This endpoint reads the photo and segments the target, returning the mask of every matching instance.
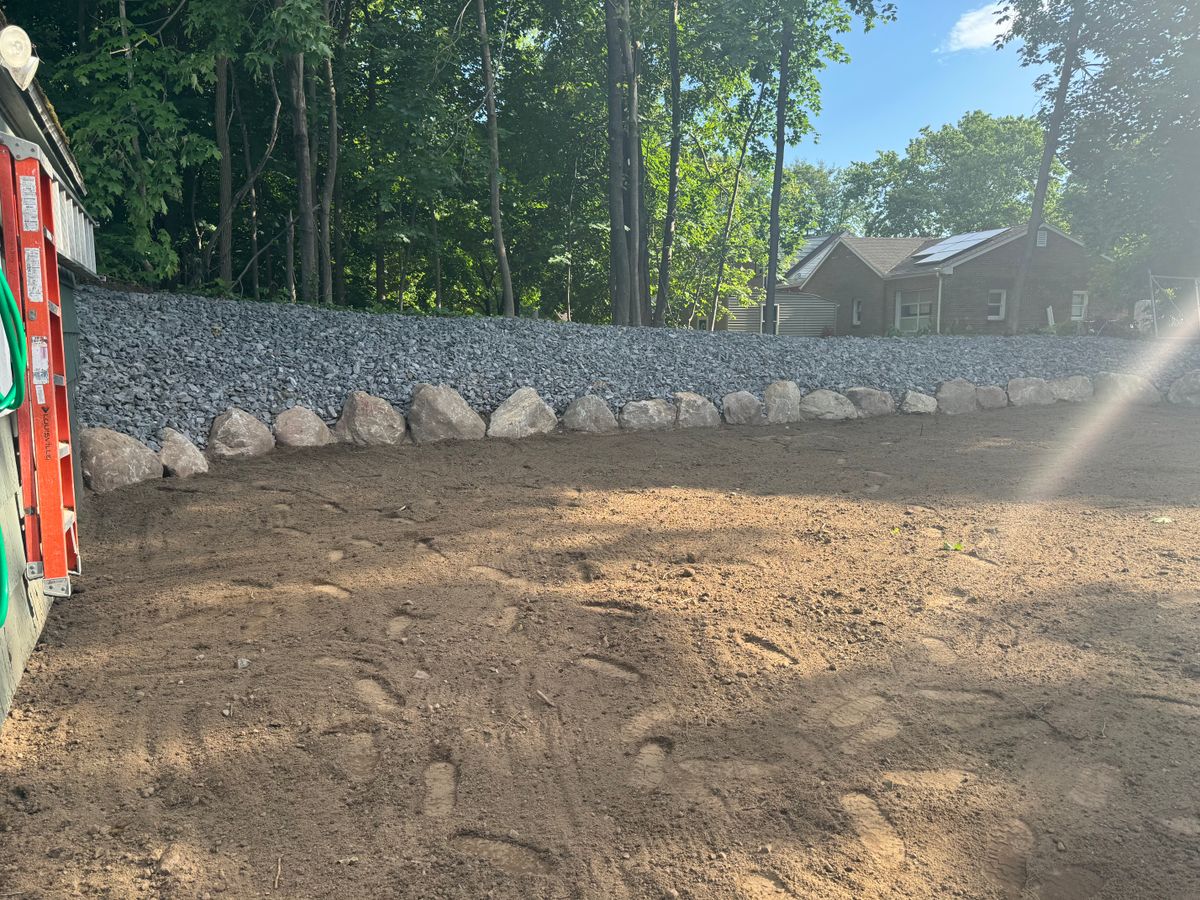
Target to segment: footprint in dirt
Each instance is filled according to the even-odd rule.
[[[424,771],[425,797],[422,810],[427,817],[442,818],[449,816],[456,806],[458,777],[456,765],[448,762],[441,761],[429,764]]]
[[[487,624],[496,629],[498,632],[506,634],[512,632],[516,625],[520,608],[512,604],[504,607],[498,614],[490,619]]]
[[[1092,870],[1076,866],[1055,867],[1042,877],[1036,891],[1039,900],[1091,900],[1101,894],[1105,884],[1104,878]]]
[[[468,572],[478,578],[500,584],[520,591],[534,590],[537,586],[526,578],[512,574],[499,568],[485,565],[476,565],[469,567]]]
[[[486,862],[507,874],[521,876],[542,876],[551,874],[553,870],[548,854],[544,852],[514,840],[493,838],[476,834],[467,833],[456,836],[452,841],[452,845],[461,852]]]
[[[747,900],[778,900],[778,898],[793,898],[798,896],[791,891],[780,877],[771,872],[758,872],[741,878],[737,897]]]
[[[366,731],[343,736],[337,755],[337,764],[347,776],[354,780],[365,780],[374,774],[380,758],[379,752],[375,745],[374,736]]]
[[[631,683],[639,682],[643,676],[639,670],[625,663],[598,655],[585,655],[576,661],[579,666],[602,676]]]
[[[398,640],[406,635],[414,620],[412,616],[405,613],[402,613],[390,619],[386,627],[386,634],[389,639]]]
[[[886,867],[898,866],[905,858],[905,844],[890,822],[873,799],[864,794],[852,793],[844,795],[841,799],[841,806],[849,817],[861,843],[878,863]]]
[[[355,681],[353,687],[355,693],[360,702],[372,712],[378,715],[393,715],[398,712],[400,708],[390,688],[374,677],[364,677]]]
[[[848,728],[861,724],[866,720],[871,717],[884,705],[885,701],[883,697],[873,694],[851,698],[841,704],[829,717],[829,724],[836,728]]]
[[[1122,776],[1119,769],[1110,765],[1103,764],[1094,766],[1086,766],[1079,770],[1073,786],[1067,795],[1072,802],[1088,810],[1099,811],[1108,805],[1111,795],[1119,788]]]
[[[641,790],[654,790],[664,781],[672,744],[668,739],[658,738],[643,743],[639,748],[631,765],[628,780],[629,785]]]
[[[850,755],[856,755],[866,751],[875,745],[894,739],[900,734],[902,729],[898,721],[889,717],[885,717],[844,741],[838,748],[841,752]]]
[[[1028,877],[1028,863],[1035,845],[1035,835],[1026,823],[1018,819],[1014,819],[1000,825],[990,836],[982,854],[981,867],[985,875],[1002,893],[1004,897],[1017,898],[1022,894]]]
[[[952,665],[958,661],[958,656],[944,640],[931,637],[925,637],[920,640],[930,661],[936,665]]]
[[[647,734],[661,727],[672,720],[676,713],[674,705],[667,703],[662,703],[635,714],[625,725],[622,729],[622,738],[626,741],[633,741],[644,738]]]
[[[581,604],[583,608],[591,611],[623,618],[634,618],[645,612],[646,608],[636,604],[615,600],[585,602]]]
[[[350,590],[330,582],[318,581],[314,581],[312,587],[318,593],[337,599],[347,599],[353,594]]]
[[[343,561],[346,554],[344,550],[338,548],[327,551],[326,556],[326,560],[331,563],[337,563]]]

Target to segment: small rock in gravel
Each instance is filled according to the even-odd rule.
[[[677,411],[677,418],[676,425],[680,428],[694,428],[698,427],[709,428],[719,427],[721,420],[720,414],[713,403],[706,398],[691,392],[678,392],[674,395]]]
[[[1091,379],[1085,376],[1076,375],[1062,378],[1053,379],[1048,382],[1051,390],[1057,400],[1071,402],[1085,402],[1092,399],[1094,391]]]
[[[134,438],[105,428],[87,428],[82,430],[80,437],[81,467],[87,484],[96,492],[106,492],[155,478],[162,478],[163,466],[157,454]]]
[[[273,430],[277,444],[284,447],[300,448],[324,446],[335,440],[327,425],[312,411],[300,405],[283,411],[276,417]]]
[[[606,433],[615,431],[619,427],[616,418],[607,404],[600,398],[590,393],[574,400],[567,406],[563,419],[564,426],[567,430],[590,433]]]
[[[222,459],[242,459],[263,455],[274,448],[275,440],[267,426],[248,413],[238,408],[231,408],[215,418],[209,434],[208,451],[210,456]]]
[[[1095,398],[1101,401],[1128,402],[1139,405],[1156,405],[1162,402],[1162,395],[1153,384],[1146,379],[1137,375],[1105,372],[1100,372],[1093,379]]]
[[[525,387],[516,391],[495,410],[488,425],[487,433],[489,437],[518,439],[537,434],[544,434],[552,432],[557,428],[558,422],[555,412],[538,394],[534,388]]]
[[[186,436],[172,428],[163,428],[159,456],[162,466],[169,475],[180,478],[190,477],[208,472],[208,462],[203,454]]]
[[[882,415],[889,415],[896,412],[896,402],[890,393],[866,387],[851,387],[845,391],[845,395],[854,405],[858,411],[859,418],[867,418]]]
[[[768,423],[773,424],[787,424],[799,422],[802,418],[801,405],[804,396],[802,391],[794,381],[786,380],[778,380],[769,385],[764,389],[763,404]]]
[[[1172,383],[1168,393],[1168,401],[1173,404],[1196,407],[1200,407],[1200,369],[1186,374]]]
[[[672,429],[675,425],[676,411],[668,401],[660,399],[633,401],[622,406],[619,417],[620,426],[624,429],[638,431],[660,431]]]
[[[337,439],[361,446],[388,446],[400,443],[406,439],[407,424],[405,418],[386,400],[362,391],[353,391],[347,396],[333,433]]]
[[[1007,390],[1010,404],[1014,406],[1030,406],[1053,405],[1056,401],[1055,395],[1047,382],[1040,378],[1013,378],[1008,383]]]
[[[472,440],[484,438],[486,427],[481,417],[470,408],[459,393],[447,385],[419,385],[414,393],[408,424],[417,443],[427,443],[453,439],[462,440]]]
[[[731,425],[764,425],[766,421],[762,404],[755,396],[747,391],[742,390],[728,394],[722,399],[723,416],[726,422]]]
[[[979,406],[984,409],[998,409],[1008,407],[1010,398],[1004,388],[995,385],[977,386],[976,397]]]
[[[803,418],[836,421],[856,418],[858,414],[857,408],[848,398],[836,392],[825,389],[820,389],[810,393],[804,397],[800,405],[800,411]]]
[[[953,415],[969,413],[977,411],[979,407],[976,385],[962,378],[956,378],[942,383],[938,388],[936,395],[938,411],[944,414]]]
[[[910,390],[905,393],[901,405],[901,412],[908,414],[932,414],[937,412],[937,400],[933,397],[917,391]]]

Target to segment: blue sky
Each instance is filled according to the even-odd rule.
[[[984,0],[896,0],[898,21],[884,24],[865,34],[860,31],[842,37],[853,60],[848,64],[832,66],[822,74],[822,113],[816,121],[819,143],[810,137],[789,151],[788,157],[839,164],[872,159],[878,150],[902,149],[921,127],[957,121],[964,113],[978,108],[996,115],[1035,114],[1039,102],[1032,85],[1035,72],[1021,67],[1013,48],[998,52],[991,47],[997,32],[993,3],[982,4]]]

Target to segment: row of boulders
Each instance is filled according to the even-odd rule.
[[[415,390],[407,419],[386,400],[359,391],[350,394],[333,429],[311,410],[295,406],[278,414],[271,428],[245,411],[232,407],[212,421],[206,455],[178,430],[163,429],[161,450],[157,453],[132,437],[102,428],[85,429],[81,435],[82,471],[91,488],[102,492],[164,475],[187,477],[208,471],[209,459],[244,459],[263,455],[276,447],[309,448],[341,442],[364,446],[388,446],[412,440],[420,444],[449,440],[475,440],[487,437],[515,439],[557,431],[561,421],[533,387],[519,388],[485,420],[450,386],[421,385]],[[1103,373],[1092,379],[1081,375],[1057,379],[1015,378],[1005,386],[979,386],[960,378],[942,383],[934,395],[909,390],[898,405],[890,393],[866,387],[849,388],[843,394],[822,388],[805,394],[793,381],[777,381],[766,388],[761,399],[746,390],[724,396],[720,410],[709,399],[691,392],[678,392],[670,399],[628,401],[616,416],[603,399],[590,394],[576,399],[567,408],[560,424],[565,430],[597,434],[619,431],[662,431],[680,428],[713,428],[723,424],[742,426],[797,423],[812,420],[835,421],[895,414],[960,414],[1009,406],[1036,406],[1093,399],[1154,405],[1165,399],[1149,380],[1134,375]],[[1175,381],[1165,398],[1172,403],[1200,408],[1200,370]]]

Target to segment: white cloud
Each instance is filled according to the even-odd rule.
[[[965,13],[958,19],[941,47],[942,52],[953,53],[967,50],[990,49],[998,37],[1006,33],[1008,29],[1007,23],[1003,25],[997,23],[999,5],[993,2],[982,7]]]

